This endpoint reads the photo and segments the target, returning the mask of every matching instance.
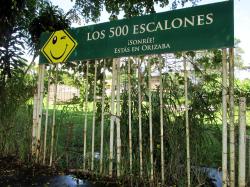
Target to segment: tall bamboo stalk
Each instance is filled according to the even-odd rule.
[[[34,95],[33,108],[33,118],[32,133],[32,151],[31,153],[33,158],[35,157],[36,149],[36,137],[37,121],[37,110],[38,96],[37,91]]]
[[[36,162],[40,161],[39,160],[41,148],[41,132],[42,116],[43,101],[44,85],[44,75],[45,65],[43,64],[41,65],[39,65],[39,67],[41,70],[41,77],[39,85],[40,84],[39,94],[38,113],[37,117],[38,115],[38,122],[37,133],[37,137],[36,154]]]
[[[227,100],[226,102],[227,94],[227,64],[226,60],[227,54],[226,49],[223,49],[222,54],[223,52],[222,59],[222,122],[223,126],[222,133],[222,173],[223,187],[227,187],[227,154],[228,156],[227,149]]]
[[[111,98],[111,111],[110,128],[110,146],[109,163],[109,176],[112,176],[113,170],[113,152],[114,136],[114,124],[115,118],[114,111],[115,107],[114,103],[115,97],[115,93],[116,77],[116,63],[114,58],[112,68],[112,81]]]
[[[86,170],[86,152],[87,148],[86,145],[87,147],[86,136],[87,129],[88,115],[88,81],[89,65],[89,61],[87,61],[86,68],[86,76],[85,80],[86,78],[85,87],[85,100],[84,107],[85,115],[84,122],[83,139],[84,146],[83,149],[83,170]]]
[[[129,163],[130,169],[130,175],[132,175],[132,132],[131,115],[131,60],[129,57],[128,62],[128,99],[129,117],[128,121],[129,119],[129,161],[130,165]]]
[[[229,53],[230,60],[229,65],[229,90],[230,108],[230,115],[229,113],[230,119],[230,187],[234,187],[235,185],[235,144],[234,119],[234,49],[232,48],[230,48]]]
[[[93,172],[94,168],[94,153],[95,155],[94,151],[95,137],[95,124],[96,108],[96,83],[97,79],[96,81],[97,77],[97,61],[95,61],[95,66],[94,81],[94,94],[93,98],[94,96],[93,105],[93,113],[92,128],[92,152],[91,157],[92,155],[91,162],[91,169]]]
[[[57,65],[55,69],[56,73],[55,71],[54,82],[54,91],[53,106],[53,113],[52,126],[51,141],[50,157],[50,160],[49,165],[52,166],[53,158],[54,147],[55,135],[56,115],[56,108],[57,92],[57,83],[58,79],[57,81],[58,71],[58,67]]]
[[[153,180],[154,179],[153,175],[154,177],[154,172],[153,155],[153,140],[152,123],[152,106],[151,89],[151,68],[150,59],[148,59],[148,65],[147,63],[148,69],[148,89],[149,105],[149,126],[150,142],[150,166],[151,164],[150,169],[150,180]]]
[[[120,177],[120,173],[121,151],[121,145],[120,128],[120,117],[121,113],[120,108],[120,59],[117,59],[117,95],[116,93],[117,97],[116,110],[117,114],[116,121],[117,137],[117,177]]]
[[[189,119],[188,112],[189,108],[188,103],[188,81],[187,76],[188,78],[187,65],[186,58],[184,55],[184,76],[185,86],[184,84],[185,90],[185,116],[186,132],[186,148],[187,170],[187,186],[190,187],[191,185],[191,179],[190,175],[191,171],[190,164],[190,146],[189,139],[190,141],[189,128]]]
[[[48,69],[48,86],[47,91],[48,89],[46,104],[45,124],[44,137],[44,141],[43,156],[43,164],[47,163],[46,162],[46,157],[47,141],[47,135],[48,119],[49,104],[50,90],[50,72]]]
[[[162,71],[163,65],[162,67],[163,59],[162,60],[160,56],[159,74],[160,72],[160,96],[159,94],[160,98],[160,131],[161,147],[161,176],[162,182],[164,185],[165,179],[165,173],[164,168],[165,170],[164,165],[165,167],[164,162],[165,164],[164,157],[164,136],[163,132],[164,134],[163,123],[163,90],[162,75]]]
[[[245,187],[246,185],[246,175],[245,177],[246,169],[246,98],[241,97],[239,101],[239,163],[238,182],[238,186],[241,187]]]
[[[32,157],[35,158],[36,156],[37,140],[37,134],[38,124],[38,120],[39,116],[38,118],[39,113],[38,112],[39,110],[40,96],[41,74],[42,76],[40,65],[38,68],[38,77],[36,93],[34,95],[34,101],[33,116],[33,120],[32,137]]]
[[[105,102],[104,104],[105,98],[105,78],[106,64],[106,60],[104,60],[103,75],[102,90],[102,99],[101,104],[102,106],[101,111],[102,109],[101,118],[101,136],[100,151],[100,174],[102,174],[103,170],[103,142],[104,126],[104,108]]]
[[[141,59],[137,59],[138,61],[138,110],[139,116],[138,114],[139,122],[139,151],[140,167],[140,177],[142,177],[143,173],[143,167],[142,163],[143,165],[142,154],[142,111],[141,106],[142,102],[141,87]]]
[[[248,180],[250,180],[250,137],[248,134],[247,138],[248,146],[248,157],[247,155],[248,161]]]

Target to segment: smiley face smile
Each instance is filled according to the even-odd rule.
[[[60,59],[65,53],[67,49],[68,45],[67,43],[63,53],[59,56],[56,57],[56,56],[52,54],[51,49],[50,51],[51,57],[55,59],[56,60]]]

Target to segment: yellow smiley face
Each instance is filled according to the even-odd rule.
[[[50,37],[45,44],[42,49],[42,53],[43,53],[50,63],[58,63],[65,62],[70,55],[73,51],[77,45],[77,43],[69,34],[66,30],[62,30],[52,33]]]

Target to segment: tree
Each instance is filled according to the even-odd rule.
[[[16,145],[17,141],[16,139],[9,141],[8,137],[16,136],[16,131],[18,124],[14,122],[17,118],[17,114],[19,110],[33,94],[33,84],[32,79],[27,78],[25,79],[21,78],[26,65],[26,60],[23,58],[25,45],[25,41],[27,38],[27,25],[35,10],[36,6],[36,0],[13,0],[5,1],[1,0],[0,13],[1,26],[0,29],[0,130],[1,154],[3,154],[7,146],[7,150],[13,150],[13,144]],[[16,146],[15,154],[20,149]],[[27,126],[23,126],[24,128]]]
[[[243,68],[244,64],[242,57],[242,55],[244,52],[243,50],[239,45],[241,41],[239,39],[235,38],[234,42],[235,44],[234,57],[235,63],[235,67],[241,69]]]
[[[28,106],[27,102],[33,95],[36,77],[31,75],[25,76],[25,70],[28,62],[22,57],[25,53],[25,48],[27,45],[31,47],[31,51],[34,55],[34,59],[38,55],[39,49],[39,40],[40,34],[44,31],[52,31],[60,29],[68,28],[70,24],[69,20],[66,19],[62,10],[52,5],[46,1],[28,0],[18,1],[20,0],[10,0],[1,2],[0,13],[1,24],[0,31],[0,107],[0,140],[1,144],[0,149],[2,153],[6,150],[13,150],[12,148],[6,146],[16,147],[13,151],[18,152],[18,146],[11,146],[13,145],[12,141],[9,141],[8,137],[16,136],[16,129],[20,128],[19,123],[15,120],[19,112],[23,112],[23,108]],[[31,124],[27,122],[27,128]]]
[[[110,19],[117,19],[117,17],[122,11],[124,12],[124,16],[125,18],[129,18],[135,16],[143,15],[148,14],[155,13],[155,4],[159,4],[162,8],[170,4],[169,0],[76,0],[75,2],[74,9],[82,15],[83,19],[87,22],[92,21],[96,22],[98,21],[100,16],[101,16],[101,12],[105,7],[106,11],[110,14]],[[180,4],[184,7],[185,3],[190,2],[194,4],[201,0],[173,0],[171,4],[173,9],[174,9]]]
[[[28,0],[22,1],[13,0],[1,2],[0,13],[1,24],[0,33],[0,77],[1,85],[5,84],[6,79],[11,77],[13,72],[17,71],[18,72],[22,71],[22,70],[25,65],[25,59],[22,58],[22,55],[24,55],[24,51],[25,27],[27,21],[28,21],[28,12],[30,16],[33,13],[34,9],[35,0],[26,1]]]

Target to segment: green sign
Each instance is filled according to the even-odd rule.
[[[49,33],[43,33],[40,39],[42,48],[40,58],[40,63],[57,63],[61,62],[83,60],[105,58],[113,58],[137,55],[156,54],[181,51],[233,47],[234,43],[234,28],[233,1],[225,1],[223,2],[188,8],[143,16],[120,20],[88,26]]]

